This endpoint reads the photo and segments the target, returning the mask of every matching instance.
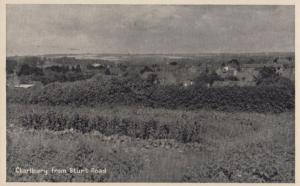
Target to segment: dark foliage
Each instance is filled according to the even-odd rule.
[[[40,57],[32,56],[28,56],[23,59],[23,63],[28,65],[31,66],[35,66],[33,67],[38,66],[36,65],[42,61]]]
[[[276,68],[274,67],[268,67],[264,66],[260,71],[259,69],[259,75],[258,79],[271,78],[273,78],[279,76],[277,72],[276,73]]]
[[[227,80],[234,81],[239,81],[239,78],[235,76],[229,76],[225,79]]]
[[[146,72],[154,72],[153,69],[149,68],[151,67],[146,66],[140,70],[140,74],[142,74]]]
[[[233,59],[229,61],[228,64],[231,65],[235,66],[235,67],[239,72],[241,70],[241,66],[239,61],[237,59]]]
[[[95,66],[91,64],[87,64],[87,69],[92,70],[101,70],[107,68],[103,65]]]
[[[74,68],[73,65],[71,69],[73,72],[77,72],[78,73],[82,71],[80,65],[76,65]]]
[[[20,68],[20,69],[17,73],[18,76],[27,75],[36,75],[38,76],[43,75],[43,70],[40,68],[33,66],[31,66],[27,64],[23,64]]]
[[[112,74],[110,70],[108,68],[106,69],[105,70],[104,74],[107,75],[111,75]]]
[[[186,88],[179,86],[164,86],[156,85],[144,80],[128,76],[127,78],[121,79],[113,78],[109,80],[82,81],[71,83],[56,83],[50,84],[39,90],[32,91],[30,95],[25,98],[28,102],[36,104],[39,103],[54,105],[100,105],[104,104],[109,105],[135,105],[148,106],[156,108],[179,109],[210,109],[233,112],[237,111],[260,112],[282,112],[294,109],[295,104],[294,100],[295,96],[294,84],[287,84],[284,86],[277,86],[273,85],[252,87],[219,87],[209,88],[194,86]],[[13,95],[8,94],[8,100],[14,102]]]
[[[211,73],[203,73],[201,74],[196,78],[194,80],[196,86],[201,86],[207,84],[208,84],[212,85],[214,81],[221,81],[225,80],[216,73],[217,72],[213,72]]]
[[[289,69],[290,67],[290,65],[288,64],[283,64],[283,68],[285,69]]]
[[[60,66],[56,65],[48,67],[46,67],[43,71],[43,69],[25,64],[23,64],[17,74],[19,76],[21,76],[21,79],[29,79],[32,81],[39,81],[44,85],[55,82],[71,82],[75,81],[89,79],[95,74],[90,72],[83,73],[85,72],[81,72],[81,69],[79,65],[75,66],[77,67],[72,67],[70,71],[69,66],[64,66],[66,65]]]
[[[170,62],[169,65],[176,66],[178,63],[174,61],[172,62]]]
[[[14,73],[17,66],[17,61],[16,60],[8,59],[6,61],[6,72],[7,74],[11,74]]]
[[[69,69],[70,71],[69,66],[63,65],[64,66],[52,65],[54,66],[46,67],[46,70],[50,70],[56,72],[61,72],[65,73],[69,71]]]
[[[294,85],[294,84],[290,79],[280,76],[277,72],[275,67],[263,67],[259,72],[259,73],[258,77],[255,78],[256,84],[259,86],[278,86],[289,87],[293,87]]]
[[[53,111],[42,113],[33,113],[24,115],[19,118],[20,124],[24,127],[28,129],[30,128],[39,130],[42,129],[47,129],[57,131],[68,129],[73,129],[80,132],[85,133],[90,132],[94,130],[98,131],[103,134],[108,136],[116,134],[120,135],[124,135],[136,138],[147,139],[174,139],[181,142],[185,143],[192,142],[200,142],[202,139],[201,133],[205,132],[205,124],[200,122],[184,123],[176,123],[176,126],[172,123],[161,123],[155,120],[143,121],[127,119],[128,118],[108,118],[101,116],[90,116],[78,113],[61,113]]]
[[[40,81],[45,85],[48,84],[55,82],[71,82],[88,79],[92,77],[95,74],[91,73],[85,73],[79,72],[69,71],[65,73],[59,72],[49,71],[44,73],[46,74],[43,76],[38,77],[34,77],[33,80]]]

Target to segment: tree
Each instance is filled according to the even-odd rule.
[[[72,66],[71,70],[74,72],[81,72],[81,68],[79,64],[74,67]]]
[[[16,60],[8,59],[6,61],[6,70],[7,74],[10,74],[15,72],[17,65],[17,61]]]
[[[106,74],[104,75],[111,75],[111,71],[107,68],[104,73]]]
[[[217,72],[214,72],[210,73],[203,73],[201,74],[196,78],[194,80],[196,86],[202,86],[207,84],[212,85],[214,81],[221,81],[225,80],[216,73]]]
[[[23,64],[20,69],[17,73],[18,76],[25,75],[43,75],[43,70],[40,68],[31,66],[27,64]]]
[[[287,78],[281,76],[276,72],[276,68],[274,67],[266,67],[264,66],[259,72],[258,77],[255,77],[256,84],[260,86],[274,85],[277,86],[288,86],[293,87],[293,84],[291,80]]]
[[[77,65],[76,66],[75,71],[77,72],[81,72],[81,68],[79,64]]]
[[[278,76],[280,75],[276,72],[276,68],[274,67],[267,67],[265,66],[260,70],[259,71],[258,79],[273,78]]]
[[[31,57],[25,57],[23,61],[24,63],[30,66],[36,67],[37,65],[41,60],[39,57],[33,56],[29,56]]]

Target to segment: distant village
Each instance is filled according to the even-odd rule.
[[[82,80],[92,78],[97,75],[122,77],[135,76],[154,84],[167,85],[180,85],[184,87],[192,86],[203,77],[215,77],[213,81],[205,81],[205,87],[235,86],[256,86],[255,80],[257,77],[260,69],[265,68],[273,68],[276,74],[294,81],[295,75],[294,57],[274,57],[269,63],[261,64],[250,59],[249,63],[241,62],[235,58],[219,63],[201,63],[201,62],[189,64],[181,60],[172,59],[165,62],[156,63],[154,62],[146,64],[140,63],[136,63],[132,65],[127,61],[118,60],[114,61],[102,60],[79,60],[69,57],[55,58],[31,57],[23,59],[7,59],[7,86],[17,88],[30,88],[35,86],[39,87],[52,82],[61,82]]]

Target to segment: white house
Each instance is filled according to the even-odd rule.
[[[34,86],[34,84],[18,84],[20,85],[15,85],[16,88],[25,88],[26,89]]]
[[[194,83],[192,80],[187,80],[189,81],[184,81],[183,84],[184,87],[192,86]]]

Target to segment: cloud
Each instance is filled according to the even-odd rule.
[[[255,6],[193,5],[189,6],[175,5],[7,5],[7,50],[8,54],[64,53],[69,52],[71,47],[81,50],[70,50],[74,52],[123,53],[190,53],[213,52],[240,52],[289,51],[294,51],[294,6]]]

